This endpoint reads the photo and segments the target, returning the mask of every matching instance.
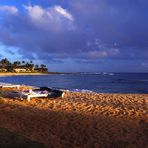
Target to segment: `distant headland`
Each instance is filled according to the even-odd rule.
[[[56,72],[48,71],[48,69],[46,65],[45,64],[41,64],[39,65],[32,62],[34,61],[31,61],[27,62],[23,60],[22,61],[16,60],[18,61],[11,62],[6,58],[2,59],[0,59],[0,76],[4,76],[19,75],[36,75],[53,74],[70,74],[72,73]]]

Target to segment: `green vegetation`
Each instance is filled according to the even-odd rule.
[[[0,61],[0,72],[14,72],[18,73],[22,72],[20,73],[24,72],[23,73],[27,72],[25,73],[32,72],[30,73],[35,72],[44,72],[42,73],[48,72],[48,67],[47,69],[46,65],[42,64],[40,66],[36,64],[36,66],[31,60],[30,62],[22,61],[15,61],[12,63],[6,58],[2,59]]]

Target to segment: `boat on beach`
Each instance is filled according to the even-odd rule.
[[[31,89],[24,91],[17,91],[9,90],[2,93],[2,94],[4,97],[13,98],[17,98],[22,99],[20,100],[27,99],[29,102],[31,99],[32,98],[53,98],[62,97],[63,99],[64,95],[64,92],[60,90],[54,89],[47,87],[41,87],[37,89]]]

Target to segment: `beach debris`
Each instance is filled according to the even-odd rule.
[[[39,91],[40,90],[42,90],[44,92],[48,93],[48,97],[47,95],[48,98],[53,98],[62,97],[63,98],[65,93],[64,92],[64,91],[56,89],[53,89],[49,87],[40,87]]]

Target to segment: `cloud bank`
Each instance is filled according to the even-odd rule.
[[[49,6],[39,5],[22,5],[21,9],[14,6],[0,6],[1,19],[0,26],[0,42],[5,45],[15,47],[19,49],[18,52],[26,58],[35,59],[46,60],[49,62],[63,62],[70,59],[76,62],[78,61],[83,63],[85,61],[92,63],[102,60],[111,60],[112,62],[123,61],[125,60],[125,64],[132,60],[140,60],[144,59],[146,61],[148,58],[148,12],[146,6],[148,3],[146,0],[141,1],[129,0],[122,1],[116,0],[112,1],[108,0],[71,0],[66,7],[62,6],[59,2]]]
[[[18,13],[18,9],[14,6],[0,6],[0,11],[1,11],[13,14],[17,14]]]

